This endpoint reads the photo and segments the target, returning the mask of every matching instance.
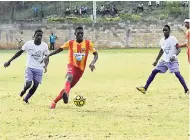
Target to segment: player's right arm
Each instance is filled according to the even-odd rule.
[[[24,51],[25,50],[20,49],[10,60],[4,63],[4,66],[5,68],[9,66],[12,61],[21,55]]]
[[[182,44],[176,47],[180,48],[189,47],[190,45],[190,32],[189,30],[186,34],[186,43]]]
[[[4,63],[4,66],[5,68],[9,66],[13,60],[20,56],[24,51],[28,49],[27,47],[28,45],[27,46],[28,42],[26,42],[18,52],[8,61]]]
[[[153,62],[153,66],[156,66],[159,60],[163,54],[164,52],[162,48],[161,48],[157,57],[154,63]]]
[[[63,48],[57,48],[57,49],[48,55],[46,56],[49,57],[56,54],[61,52],[62,50],[63,52]]]
[[[48,59],[50,56],[54,55],[63,51],[63,48],[68,48],[69,46],[69,41],[67,42],[59,48],[58,48],[54,51],[45,57],[44,60]]]

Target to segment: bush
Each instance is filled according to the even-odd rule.
[[[83,23],[88,24],[94,22],[90,19],[92,18],[88,18],[74,17],[61,17],[57,18],[50,18],[49,17],[48,22],[54,22],[69,23],[75,23],[73,24],[79,23]]]
[[[168,14],[160,14],[156,16],[158,18],[156,19],[163,20],[168,18]]]
[[[120,22],[121,18],[120,17],[116,17],[114,18],[97,18],[97,23],[116,23]]]
[[[125,21],[129,20],[130,21],[140,21],[141,20],[141,16],[139,15],[134,14],[130,14],[126,13],[127,14],[121,14],[120,17]]]
[[[63,18],[65,17],[62,17],[58,18],[50,18],[49,17],[48,22],[54,22],[69,23],[77,24],[77,23],[92,24],[93,22],[93,20],[91,18],[87,17],[88,18],[74,17],[67,17]],[[120,17],[117,17],[113,18],[97,18],[97,23],[118,23],[121,19]]]
[[[180,5],[180,2],[178,1],[167,1],[166,4],[166,8],[177,7],[181,6]]]

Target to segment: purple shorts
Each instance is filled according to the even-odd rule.
[[[43,74],[43,70],[32,68],[27,67],[27,69],[25,71],[25,81],[27,82],[35,80],[39,82],[40,83],[41,83]]]
[[[165,73],[169,68],[170,73],[178,72],[179,70],[179,64],[177,60],[172,62],[166,62],[162,60],[157,64],[156,69],[162,71],[159,73]]]

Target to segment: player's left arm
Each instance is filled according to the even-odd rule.
[[[177,46],[179,46],[178,42],[176,45],[177,50],[176,55],[176,56],[179,55],[180,51],[181,53],[181,48]]]
[[[95,68],[95,64],[98,58],[98,54],[99,53],[95,52],[93,53],[94,57],[93,61],[90,63],[89,67],[91,70],[92,72]]]
[[[96,51],[92,42],[90,42],[90,51],[93,52],[94,58],[90,64],[89,67],[91,69],[92,73],[95,68],[95,64],[98,59],[98,52]]]
[[[49,58],[45,59],[44,60],[44,65],[45,63],[44,68],[44,73],[48,72],[47,71],[47,69],[49,62]]]
[[[45,63],[44,68],[44,73],[48,72],[47,71],[47,69],[49,62],[49,57],[46,58],[48,59],[44,59],[44,65]],[[49,52],[48,50],[48,46],[47,44],[47,48],[44,52],[44,55],[45,57],[48,56]]]
[[[178,46],[180,46],[177,39],[175,37],[174,43],[175,41],[175,46],[177,50],[175,54],[171,57],[170,56],[170,60],[171,62],[177,60],[177,54],[178,56],[181,51],[181,48]]]

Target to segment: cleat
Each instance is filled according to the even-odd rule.
[[[189,89],[186,89],[185,92],[186,95],[189,95]]]
[[[50,106],[49,108],[51,109],[55,109],[56,105],[57,104],[53,101]]]
[[[64,103],[67,104],[68,102],[68,96],[65,91],[64,94],[62,96]]]
[[[29,104],[28,100],[23,99],[23,101],[27,104]]]
[[[136,87],[136,89],[144,94],[146,94],[146,89],[143,87]]]
[[[20,93],[20,97],[21,97],[26,93],[22,92]]]

